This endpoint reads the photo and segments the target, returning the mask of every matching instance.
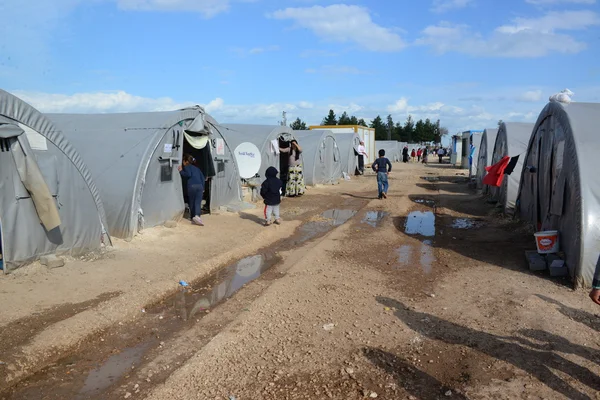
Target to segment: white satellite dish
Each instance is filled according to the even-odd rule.
[[[252,178],[259,172],[261,165],[261,157],[260,150],[253,143],[245,142],[237,146],[234,151],[234,155],[236,160],[241,178],[246,179]]]

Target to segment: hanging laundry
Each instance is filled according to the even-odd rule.
[[[504,172],[509,162],[510,158],[511,157],[505,156],[497,163],[493,165],[489,166],[485,168],[487,173],[482,182],[482,183],[487,185],[499,187],[502,183],[504,175]]]
[[[520,155],[518,155],[516,156],[511,158],[504,172],[507,175],[511,175],[511,174],[514,170],[517,164]]]

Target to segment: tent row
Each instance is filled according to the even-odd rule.
[[[191,154],[207,179],[203,204],[208,211],[243,201],[242,176],[262,179],[269,165],[284,171],[289,157],[280,151],[294,139],[301,143],[303,168],[307,185],[335,184],[346,175],[353,175],[357,169],[360,137],[356,132],[332,132],[327,130],[293,131],[288,127],[275,125],[220,124],[198,106],[170,112],[95,114],[43,114],[10,93],[0,90],[0,252],[5,273],[47,254],[78,255],[99,250],[104,246],[112,244],[112,238],[131,239],[141,230],[183,218],[187,199],[186,187],[176,170],[184,154]],[[251,158],[256,165],[249,176],[245,160]],[[246,150],[248,144],[256,147],[258,155]]]
[[[486,129],[481,137],[476,174],[477,186],[501,205],[505,212],[532,224],[537,231],[555,230],[559,232],[560,246],[565,255],[567,268],[576,286],[590,287],[600,255],[600,225],[598,216],[600,212],[600,175],[594,173],[596,156],[600,150],[600,141],[597,135],[597,128],[600,124],[600,103],[569,103],[549,102],[542,111],[534,124],[524,123],[501,123],[498,129]],[[482,183],[486,166],[493,165],[506,156],[514,157],[519,156],[514,172],[504,178],[500,187],[485,187]]]

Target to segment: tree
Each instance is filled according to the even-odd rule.
[[[350,125],[359,125],[359,121],[358,121],[357,117],[353,116],[351,116],[350,119]]]
[[[404,141],[411,143],[413,143],[414,129],[415,128],[414,121],[411,115],[409,115],[404,125],[404,131],[405,139]]]
[[[418,120],[414,128],[414,133],[413,137],[414,141],[418,143],[419,142],[426,141],[426,128],[425,124],[422,120]]]
[[[348,116],[347,112],[344,111],[342,115],[340,116],[338,121],[338,125],[352,125],[351,120],[352,119]]]
[[[369,127],[368,126],[364,119],[363,120],[362,118],[358,120],[357,125],[365,127]]]
[[[392,140],[392,136],[394,129],[394,123],[391,114],[387,116],[387,123],[386,127],[387,131],[387,140]]]
[[[375,140],[386,140],[387,136],[387,128],[382,119],[379,115],[378,115],[371,123],[370,127],[375,129]]]
[[[294,130],[308,130],[306,123],[299,118],[297,118],[294,122],[290,124],[290,128],[291,128]]]
[[[327,117],[323,119],[322,124],[323,125],[328,126],[333,125],[337,125],[338,123],[336,115],[332,109],[331,108]]]
[[[404,129],[402,124],[398,122],[398,123],[395,124],[393,133],[392,138],[393,140],[400,141],[406,141],[404,138]]]

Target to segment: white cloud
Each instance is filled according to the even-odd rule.
[[[399,35],[390,29],[380,26],[373,21],[368,10],[363,7],[353,5],[337,4],[324,7],[320,6],[301,8],[288,8],[276,11],[268,16],[281,20],[294,20],[298,27],[308,29],[325,41],[343,43],[354,43],[365,50],[381,52],[394,52],[402,49],[407,45]]]
[[[527,91],[523,93],[517,98],[519,101],[528,102],[540,102],[542,99],[542,90],[530,90],[532,91]]]
[[[526,4],[527,3],[535,5],[547,5],[568,4],[583,4],[588,5],[597,3],[596,2],[596,0],[526,0]]]
[[[564,31],[583,30],[596,25],[600,25],[600,18],[596,12],[583,11],[550,12],[539,18],[516,18],[512,24],[498,27],[487,37],[479,33],[471,31],[467,25],[455,25],[444,22],[434,26],[430,26],[425,29],[421,38],[417,39],[416,44],[430,46],[437,52],[441,54],[452,51],[475,56],[500,57],[519,57],[523,58],[540,57],[552,53],[577,53],[587,48],[586,44],[577,40],[571,36],[559,32]]]
[[[451,10],[463,8],[469,5],[474,0],[433,0],[433,4],[431,10],[432,11],[437,13],[441,13],[446,12]]]

